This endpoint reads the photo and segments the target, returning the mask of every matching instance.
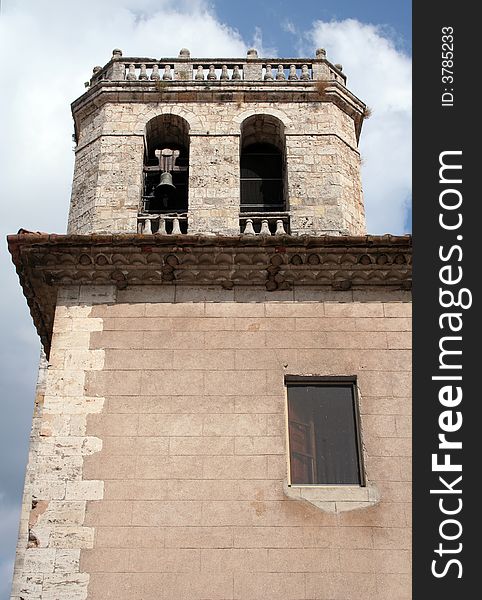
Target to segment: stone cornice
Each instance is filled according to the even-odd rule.
[[[8,245],[37,330],[47,353],[49,349],[58,286],[67,285],[116,285],[120,290],[130,286],[147,285],[218,285],[229,290],[235,286],[262,286],[269,291],[290,289],[294,286],[308,286],[338,290],[377,288],[411,289],[411,236],[326,236],[322,237],[302,236],[218,236],[214,237],[189,235],[169,236],[127,234],[55,235],[26,232],[8,237]]]
[[[334,80],[327,81],[321,93],[318,87],[319,81],[295,81],[272,84],[259,81],[173,81],[165,82],[139,81],[114,81],[100,80],[90,87],[85,93],[72,103],[71,107],[77,133],[80,119],[107,103],[160,103],[233,102],[237,103],[266,102],[284,103],[289,102],[331,102],[354,120],[357,139],[359,138],[364,117],[365,104],[360,100],[341,83]]]

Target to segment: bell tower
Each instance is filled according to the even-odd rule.
[[[8,238],[9,249],[45,353],[36,396],[11,600],[327,600],[410,599],[410,338],[411,241],[409,236],[366,235],[358,143],[366,106],[347,89],[342,66],[329,62],[321,48],[313,58],[261,58],[251,49],[244,58],[192,58],[186,48],[175,58],[126,57],[117,49],[104,67],[96,67],[84,94],[73,103],[76,155],[67,235],[20,231]]]
[[[177,58],[160,59],[123,57],[121,50],[114,50],[112,58],[104,67],[96,67],[85,94],[72,104],[77,144],[69,226],[70,233],[183,233],[209,235],[303,234],[322,235],[365,234],[365,221],[360,179],[360,159],[357,146],[366,106],[345,88],[346,78],[340,65],[330,64],[322,48],[310,59],[260,59],[255,50],[249,50],[245,59],[219,59],[191,58],[188,50],[183,49]]]

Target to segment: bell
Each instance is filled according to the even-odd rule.
[[[163,210],[169,208],[170,201],[175,194],[176,188],[173,183],[172,176],[171,172],[162,172],[161,175],[160,182],[154,189],[154,195],[156,199],[161,201]]]
[[[173,183],[172,174],[169,172],[164,172],[162,173],[161,174],[160,182],[156,187],[156,191],[159,190],[159,192],[164,191],[160,189],[168,187],[173,189],[174,190],[176,189]]]

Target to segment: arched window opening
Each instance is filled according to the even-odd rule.
[[[255,115],[243,121],[241,133],[240,180],[240,228],[243,233],[258,233],[271,234],[288,232],[289,224],[286,197],[286,159],[284,126],[282,122],[270,115]]]
[[[271,144],[265,143],[254,143],[244,148],[241,157],[241,212],[262,212],[285,211],[285,206],[283,195],[283,161],[282,154],[278,148]]]
[[[149,221],[152,232],[175,233],[178,226],[181,233],[187,233],[188,192],[189,170],[189,124],[179,116],[169,114],[156,117],[147,123],[145,140],[144,180],[142,204],[142,212]],[[155,219],[147,215],[159,215],[159,219]]]

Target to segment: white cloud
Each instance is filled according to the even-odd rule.
[[[297,34],[297,29],[293,22],[289,19],[285,19],[282,23],[281,26],[283,30],[294,35]]]
[[[409,202],[411,198],[411,59],[397,49],[382,27],[349,19],[342,21],[325,22],[319,21],[315,22],[308,38],[317,47],[325,47],[330,62],[341,63],[348,78],[347,87],[372,109],[374,115],[363,124],[360,148],[363,160],[362,170],[368,229],[370,233],[403,233]]]

